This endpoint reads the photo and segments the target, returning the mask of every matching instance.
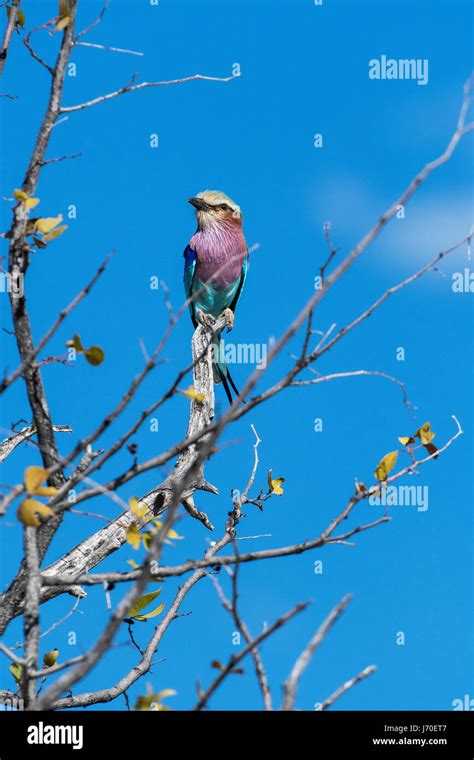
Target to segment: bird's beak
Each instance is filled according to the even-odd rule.
[[[204,210],[207,208],[207,204],[203,199],[196,197],[192,198],[188,198],[188,202],[192,205],[198,210]]]

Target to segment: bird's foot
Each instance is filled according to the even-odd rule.
[[[234,326],[235,318],[233,311],[229,308],[226,308],[223,313],[223,315],[228,332],[230,332]]]
[[[204,312],[200,309],[197,309],[197,313],[196,311],[198,321],[207,329],[211,329],[214,325],[216,321],[213,316]]]

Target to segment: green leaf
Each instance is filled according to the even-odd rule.
[[[43,659],[43,663],[45,667],[51,667],[57,663],[59,652],[58,648],[56,648],[47,652],[46,652]]]
[[[18,663],[14,662],[10,664],[9,669],[13,677],[18,684],[21,680],[23,667]]]
[[[165,606],[165,603],[160,604],[156,609],[151,612],[142,614],[137,614],[132,617],[136,620],[143,621],[144,621],[157,616],[158,615],[162,612]]]
[[[74,334],[72,339],[67,341],[66,344],[67,347],[73,347],[76,351],[78,353],[82,353],[84,350],[80,337],[78,334]]]
[[[162,587],[156,591],[148,593],[140,597],[132,607],[129,611],[127,616],[130,618],[133,618],[152,602],[161,592]]]
[[[104,351],[98,346],[93,346],[90,348],[85,350],[84,353],[86,359],[91,365],[96,366],[100,365],[103,361],[105,357]]]

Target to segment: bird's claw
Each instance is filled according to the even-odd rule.
[[[215,323],[215,318],[211,315],[204,312],[200,309],[197,309],[197,316],[198,320],[205,328],[209,329],[213,327]]]
[[[223,313],[223,315],[228,332],[230,332],[232,329],[234,325],[235,317],[233,312],[230,308],[226,308]]]

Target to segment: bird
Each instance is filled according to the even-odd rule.
[[[184,251],[184,286],[187,299],[191,299],[189,306],[192,321],[195,329],[199,323],[209,326],[223,314],[229,332],[233,327],[235,310],[241,296],[249,266],[249,254],[242,226],[242,213],[240,207],[224,192],[216,190],[205,190],[187,200],[196,209],[197,229]],[[230,404],[233,402],[229,384],[237,395],[240,395],[226,365],[221,346],[220,334],[215,334],[214,339],[213,375],[216,383],[222,383]]]

